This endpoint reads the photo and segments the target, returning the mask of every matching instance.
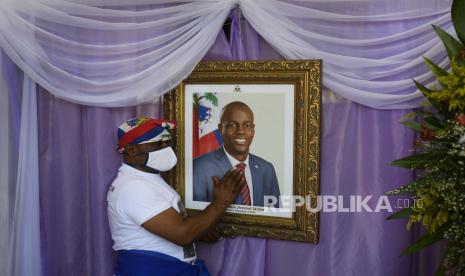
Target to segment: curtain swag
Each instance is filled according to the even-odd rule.
[[[423,98],[410,79],[414,78],[423,83],[432,82],[432,74],[423,66],[422,55],[442,65],[446,65],[447,59],[439,38],[435,36],[430,24],[438,25],[449,32],[453,32],[449,13],[450,1],[429,0],[425,1],[295,1],[273,0],[202,0],[192,1],[170,0],[136,0],[131,2],[116,0],[24,0],[12,1],[0,0],[0,46],[15,63],[32,79],[57,97],[85,105],[114,107],[134,105],[152,100],[174,87],[183,79],[187,77],[213,44],[231,9],[238,6],[244,17],[259,34],[286,59],[323,59],[323,86],[348,99],[373,108],[390,109],[415,108]]]

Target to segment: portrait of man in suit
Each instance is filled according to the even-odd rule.
[[[244,184],[240,193],[237,197],[234,203],[239,205],[264,206],[264,196],[274,196],[279,199],[280,193],[277,177],[273,164],[249,152],[249,148],[253,141],[255,133],[254,114],[247,104],[239,101],[235,101],[224,106],[221,112],[218,130],[221,136],[223,142],[223,146],[215,150],[194,159],[193,164],[193,200],[198,201],[211,202],[213,199],[213,186],[216,178],[221,179],[226,172],[233,167],[239,170],[243,170],[245,175]],[[279,200],[277,202],[274,207],[279,207]]]

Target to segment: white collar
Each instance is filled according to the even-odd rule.
[[[249,165],[249,153],[247,156],[245,160],[243,161],[239,161],[229,154],[225,148],[223,147],[225,153],[232,166],[235,167],[237,164],[242,163],[246,164],[247,168],[246,166],[247,169]]]

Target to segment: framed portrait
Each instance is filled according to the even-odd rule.
[[[166,119],[175,120],[178,124],[174,144],[179,163],[169,176],[170,183],[174,183],[189,213],[194,214],[206,208],[213,199],[213,177],[220,179],[234,166],[244,170],[245,183],[235,201],[227,210],[218,227],[224,236],[247,235],[275,239],[302,241],[318,243],[318,213],[314,211],[319,190],[320,154],[321,86],[321,60],[304,60],[300,61],[260,61],[200,62],[190,76],[164,97],[164,111]]]

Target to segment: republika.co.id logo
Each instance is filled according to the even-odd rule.
[[[312,200],[310,196],[305,197],[296,195],[284,195],[279,197],[271,196],[264,196],[264,207],[269,208],[270,211],[281,212],[287,212],[290,210],[295,213],[296,208],[304,206],[310,212],[340,212],[345,213],[376,212],[381,212],[383,211],[391,213],[396,209],[408,208],[422,204],[419,200],[408,198],[397,198],[389,197],[386,195],[375,196],[371,195],[320,195],[316,196],[316,200]],[[275,204],[280,201],[279,208],[274,208]]]

